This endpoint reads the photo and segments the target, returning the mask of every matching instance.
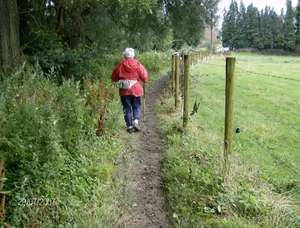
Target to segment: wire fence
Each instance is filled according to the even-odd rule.
[[[291,165],[290,161],[283,156],[279,156],[280,152],[271,151],[265,143],[259,140],[250,134],[246,131],[241,132],[244,134],[250,143],[254,144],[261,149],[260,151],[265,153],[269,156],[274,160],[276,164],[283,167],[291,172],[298,177],[300,176],[299,170]],[[275,122],[277,124],[279,123],[292,130],[291,134],[296,134],[300,133],[300,127],[292,124],[288,122],[265,111],[258,107],[254,107],[254,106],[243,101],[239,100],[239,98],[234,98],[236,99],[235,104],[238,105],[244,109],[248,109],[260,114],[271,121]],[[239,68],[235,68],[236,72],[241,73],[248,73],[242,76],[248,75],[252,75],[268,77],[283,80],[287,80],[296,82],[300,82],[300,80],[294,78],[284,77],[279,76],[270,74],[265,74],[246,70]],[[207,107],[213,112],[224,119],[224,114],[222,114],[222,111],[217,110],[208,103],[201,103]],[[212,64],[207,62],[203,62],[203,64],[216,67],[223,68],[224,70],[225,66],[224,65],[216,64]],[[211,89],[209,90],[225,98],[225,92],[223,93]],[[235,120],[233,125],[238,126],[237,122]],[[292,161],[295,163],[300,163],[300,161]],[[241,133],[239,128],[239,132],[235,133]],[[206,86],[203,83],[202,86]],[[238,89],[244,89],[239,87]],[[255,156],[254,152],[252,155]],[[275,169],[279,167],[274,167]]]
[[[271,114],[266,112],[263,110],[238,99],[234,102],[242,107],[242,108],[252,110],[277,123],[279,123],[293,130],[297,133],[300,133],[300,127],[294,125]],[[251,142],[255,142],[256,145],[260,147],[272,157],[277,160],[278,163],[281,164],[297,175],[300,173],[296,170],[291,168],[287,162],[283,162],[283,159],[273,153],[270,152],[262,143],[258,141],[250,135],[247,136]],[[213,64],[208,62],[211,56],[210,53],[197,53],[196,58],[192,58],[191,65],[195,65],[199,63],[210,66],[221,68],[225,69],[225,65],[217,64]],[[284,77],[270,74],[266,74],[242,69],[237,67],[235,70],[240,73],[244,73],[248,75],[262,76],[267,77],[274,78],[282,80],[287,80],[295,82],[300,82],[300,80],[295,78]],[[208,103],[204,103],[202,100],[201,104],[209,108],[212,112],[216,113],[220,117],[224,118],[224,110],[220,111],[217,110]],[[183,74],[181,74],[180,81],[180,86],[181,84],[180,90],[182,90],[182,84],[184,83]],[[216,92],[223,97],[225,97],[225,90],[224,93]],[[242,87],[237,89],[243,89]],[[245,132],[242,133],[246,134]]]
[[[240,164],[245,165],[245,169],[249,168],[249,164],[254,160],[256,163],[255,167],[259,173],[265,173],[264,178],[278,180],[287,185],[295,183],[294,187],[286,191],[299,193],[300,188],[299,184],[300,168],[300,156],[299,152],[300,146],[299,136],[300,130],[300,123],[297,116],[293,116],[289,121],[281,113],[279,118],[276,114],[268,112],[274,107],[264,108],[273,104],[264,102],[255,102],[250,104],[238,96],[234,98],[235,109],[242,109],[244,113],[256,113],[252,116],[260,120],[253,120],[258,122],[263,120],[266,125],[269,125],[271,130],[275,129],[288,135],[283,140],[277,139],[273,136],[266,139],[259,136],[260,132],[251,125],[251,121],[244,123],[245,116],[238,112],[238,117],[233,119],[232,131],[234,131],[234,140],[235,145],[242,144],[241,148],[235,147],[234,154],[239,148],[239,152],[245,150],[242,155],[235,156],[234,159]],[[215,134],[211,142],[220,144],[221,139],[225,145],[227,140],[223,140],[222,134],[226,135],[226,127],[224,121],[227,115],[224,104],[227,100],[226,95],[228,95],[224,89],[217,88],[217,86],[210,84],[206,84],[198,78],[192,77],[195,81],[194,88],[200,86],[202,91],[199,96],[204,96],[204,91],[208,91],[210,97],[205,99],[199,98],[195,101],[200,100],[202,112],[206,108],[210,114],[205,113],[212,119],[224,124],[217,128],[208,125],[204,126],[195,126],[203,131],[222,131]],[[216,72],[224,69],[223,73],[227,71],[227,61],[225,69],[225,64],[214,64],[209,61],[211,58],[211,53],[197,53],[196,57],[191,59],[191,66],[199,66],[201,76],[214,77],[218,77],[221,75],[217,73],[210,74],[205,72],[202,66],[212,66]],[[288,81],[292,83],[283,83],[290,85],[300,82],[297,78],[274,75],[251,71],[240,68],[235,68],[235,74],[238,73],[238,79],[255,76],[265,78],[263,86],[267,87],[266,78]],[[292,149],[293,154],[289,151],[283,151],[287,153],[282,153],[282,144],[288,148],[291,143],[287,141],[291,134],[294,138]],[[295,224],[299,224],[298,212],[294,213],[287,211],[287,215],[293,219]],[[180,90],[182,90],[186,77],[184,76],[185,72],[181,72],[180,81]],[[243,84],[234,89],[242,93],[247,92],[247,87],[243,87]],[[290,173],[286,177],[280,172],[284,171],[285,174]],[[179,94],[175,94],[175,96],[180,96],[184,93]],[[172,77],[172,93],[173,91],[173,79]],[[217,100],[217,102],[212,102],[212,99]],[[210,137],[212,132],[207,132]],[[268,167],[264,166],[267,161]],[[226,159],[224,155],[224,160],[226,164]],[[294,117],[295,121],[291,121]],[[299,104],[295,102],[292,104]]]
[[[254,75],[261,76],[269,77],[274,78],[282,79],[287,80],[296,81],[300,82],[300,79],[291,78],[287,77],[284,77],[275,75],[267,74],[256,72],[251,71],[242,69],[241,68],[237,68],[234,70],[240,71]],[[212,64],[207,62],[203,62],[203,64],[209,65],[217,67],[223,67],[223,68],[226,66],[217,64]]]

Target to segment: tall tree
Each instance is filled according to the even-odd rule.
[[[238,14],[237,19],[237,24],[236,39],[235,43],[238,48],[243,48],[248,47],[247,31],[246,26],[246,22],[245,24],[246,18],[246,9],[244,4],[241,0]]]
[[[300,0],[298,0],[298,3],[296,9],[296,46],[298,50],[300,46]]]
[[[17,5],[17,1],[13,0],[7,1],[1,0],[0,3],[0,73],[15,67],[19,66],[21,63],[21,55],[19,37],[19,21]]]
[[[272,23],[271,12],[270,7],[266,6],[264,10],[261,14],[261,27],[260,25],[261,31],[261,40],[263,47],[263,48],[268,49],[273,48],[272,29]]]
[[[276,23],[276,28],[278,35],[276,36],[275,43],[275,48],[280,49],[285,49],[286,45],[285,44],[286,42],[284,34],[284,18],[285,18],[284,14],[284,10],[282,9],[281,8],[281,12],[278,18],[277,25]]]
[[[211,37],[210,44],[212,48],[213,46],[213,29],[217,24],[219,20],[218,11],[218,5],[219,1],[211,0],[210,1],[206,1],[207,14],[208,16],[206,20],[206,23],[210,29],[211,34],[210,35],[210,39]]]
[[[164,9],[166,12],[166,14],[170,20],[171,26],[173,30],[173,34],[175,41],[175,45],[177,48],[186,43],[191,46],[195,46],[199,44],[201,38],[203,37],[206,26],[209,21],[213,20],[212,16],[217,16],[217,14],[212,15],[213,10],[214,10],[220,1],[221,0],[196,0],[192,1],[186,0],[164,0]]]
[[[259,12],[257,8],[253,6],[252,2],[247,8],[246,27],[247,25],[247,35],[250,47],[257,48],[261,48],[262,46],[260,40],[260,26],[259,19],[260,21],[260,16]]]
[[[237,27],[238,7],[237,2],[234,0],[232,0],[228,11],[224,13],[223,26],[222,30],[223,30],[222,36],[222,40],[223,46],[229,46],[234,47],[232,46],[237,46],[236,37]]]
[[[291,50],[295,50],[296,46],[295,41],[295,35],[294,16],[294,11],[293,9],[291,0],[287,0],[286,3],[286,7],[287,7],[284,24],[284,32],[286,49]]]
[[[88,1],[76,0],[72,1],[66,0],[46,0],[41,2],[40,0],[27,0],[29,1],[18,0],[21,18],[22,31],[21,36],[21,40],[27,53],[31,54],[40,50],[53,50],[61,43],[72,49],[76,49],[93,45],[98,47],[103,51],[111,51],[129,44],[136,47],[140,47],[137,41],[147,38],[141,47],[150,46],[145,45],[156,35],[153,29],[153,23],[158,20],[158,8],[162,12],[162,6],[158,2],[163,0],[139,0],[117,1],[104,0],[100,1],[96,0],[86,0]],[[164,21],[160,19],[155,28],[160,27]]]
[[[270,13],[271,32],[272,38],[272,43],[271,48],[272,48],[276,49],[281,48],[281,43],[284,43],[283,30],[283,22],[282,18],[278,16],[274,9],[272,9]]]
[[[228,14],[228,11],[224,8],[223,14],[222,29],[222,46],[225,47],[229,45],[230,43],[230,37],[229,20],[230,18]]]

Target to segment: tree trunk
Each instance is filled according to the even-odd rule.
[[[17,0],[0,0],[0,73],[6,72],[8,70],[18,66],[21,64],[21,53],[20,49],[19,30],[19,21],[17,4]]]

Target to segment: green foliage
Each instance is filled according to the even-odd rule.
[[[82,79],[87,76],[96,79],[99,77],[98,73],[99,68],[95,69],[95,65],[92,63],[98,59],[104,59],[104,55],[100,55],[94,50],[86,50],[82,49],[78,50],[64,49],[58,46],[57,47],[53,46],[46,50],[42,50],[33,56],[28,56],[28,60],[32,65],[39,64],[43,71],[48,73],[48,76],[55,76],[56,82],[62,83],[64,79],[73,79],[77,81]],[[51,75],[51,72],[55,72],[55,75]]]
[[[193,3],[185,3],[174,7],[172,1],[164,1],[159,0],[145,1],[136,0],[124,1],[99,1],[95,0],[89,1],[45,1],[43,4],[36,0],[30,1],[18,1],[21,31],[20,38],[22,50],[30,62],[34,62],[39,61],[43,69],[49,69],[53,67],[64,75],[64,77],[71,78],[73,75],[76,79],[82,78],[86,71],[85,66],[93,57],[90,50],[96,50],[101,56],[109,54],[115,54],[121,50],[126,46],[131,46],[143,52],[154,50],[158,50],[162,51],[169,50],[175,41],[177,46],[184,43],[195,46],[199,44],[200,39],[205,29],[205,22],[212,22],[212,17],[216,17],[216,12],[219,0],[210,1],[210,3],[202,4],[200,0]],[[177,12],[180,12],[181,17],[177,17]]]
[[[92,101],[85,98],[95,98],[84,94],[81,90],[80,84],[71,80],[65,80],[60,87],[44,77],[39,68],[27,71],[22,69],[6,79],[1,86],[1,135],[0,141],[1,159],[5,160],[7,177],[10,181],[5,185],[5,189],[10,190],[6,207],[8,224],[17,227],[27,226],[32,227],[62,227],[86,226],[99,227],[109,221],[103,211],[115,210],[113,204],[107,195],[114,193],[113,189],[108,194],[108,189],[119,183],[114,181],[114,159],[120,155],[120,145],[107,135],[99,139],[96,135],[95,121],[99,116],[99,112],[87,108]],[[38,205],[29,205],[31,199],[51,199],[55,200],[53,204],[48,206]],[[114,112],[118,113],[118,110],[110,110],[110,115],[115,116]],[[105,125],[106,130],[110,130],[109,125]],[[102,202],[102,197],[109,200]],[[95,222],[92,218],[98,218]],[[85,89],[88,95],[88,88]],[[113,104],[113,100],[109,101]]]
[[[168,66],[169,62],[168,63],[170,55],[172,54],[168,55],[164,53],[149,52],[141,55],[137,55],[137,57],[136,58],[143,64],[150,75],[149,80],[151,80],[154,78],[150,76],[153,75],[157,75],[164,72]]]
[[[98,53],[97,47],[95,45],[95,49],[80,49],[76,50],[68,49],[63,49],[62,47],[49,44],[49,48],[39,52],[33,56],[28,56],[27,60],[28,60],[30,64],[34,65],[38,64],[41,68],[43,72],[46,72],[46,77],[51,79],[61,84],[66,79],[73,79],[76,81],[82,81],[86,77],[95,80],[101,78],[105,81],[110,80],[111,70],[123,59],[123,54],[122,54],[124,47],[118,51],[117,55]],[[147,70],[151,73],[157,74],[160,69],[164,67],[165,59],[164,54],[160,54],[156,52],[147,52],[143,55],[138,53],[141,51],[135,48],[136,57],[141,58],[141,62],[145,63]],[[157,43],[162,49],[169,49],[172,43],[171,39]]]

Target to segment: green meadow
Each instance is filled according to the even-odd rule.
[[[181,115],[183,104],[180,110],[173,110],[174,98],[167,95],[164,99],[165,107],[157,107],[163,122],[162,133],[168,135],[168,149],[165,162],[166,176],[166,191],[169,205],[173,213],[173,221],[176,227],[223,227],[300,227],[299,221],[300,177],[300,120],[299,116],[300,110],[300,80],[299,57],[283,56],[270,56],[247,53],[233,53],[229,56],[236,58],[234,80],[234,100],[233,129],[234,133],[232,153],[230,157],[230,170],[228,180],[224,183],[222,177],[225,106],[225,73],[226,57],[222,55],[215,56],[203,63],[193,66],[190,73],[190,109],[192,110],[194,102],[200,102],[198,112],[189,118],[188,129],[182,129],[182,122]],[[238,128],[240,133],[235,133]]]

